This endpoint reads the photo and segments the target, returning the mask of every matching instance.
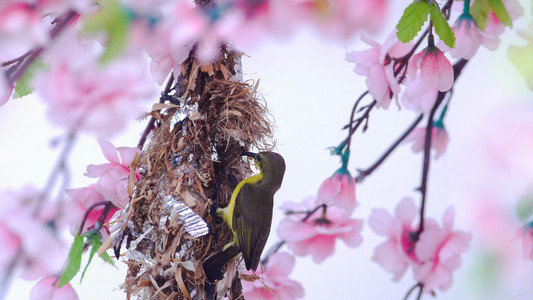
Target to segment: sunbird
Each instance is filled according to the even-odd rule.
[[[268,151],[259,153],[245,152],[240,155],[254,158],[255,163],[259,169],[259,173],[243,180],[237,185],[232,194],[229,205],[224,208],[217,208],[216,215],[222,218],[232,231],[234,240],[226,245],[223,249],[207,258],[203,265],[207,278],[211,281],[224,278],[221,271],[223,265],[241,253],[244,259],[246,269],[255,271],[259,264],[261,255],[269,235],[272,220],[273,202],[273,196],[280,187],[284,176],[286,166],[283,158],[280,154]]]

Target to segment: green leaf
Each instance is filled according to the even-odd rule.
[[[506,26],[510,28],[512,28],[512,21],[510,16],[505,6],[502,1],[503,0],[488,0],[489,3],[492,11],[494,12],[494,14],[499,20],[501,22]]]
[[[81,259],[83,250],[84,242],[84,236],[76,235],[68,255],[66,266],[61,276],[58,288],[60,288],[69,282],[70,282],[80,269],[81,263]]]
[[[87,18],[87,19],[84,25],[84,29],[89,32],[106,32],[107,36],[107,42],[106,49],[101,59],[102,64],[108,62],[120,54],[126,45],[130,20],[130,16],[117,0],[108,0],[103,2],[99,12]]]
[[[401,42],[406,43],[412,40],[418,33],[421,29],[423,25],[427,20],[428,15],[430,12],[429,4],[425,1],[415,1],[408,6],[405,10],[401,18],[396,27],[398,31],[397,34],[398,38]]]
[[[446,20],[438,6],[433,3],[430,7],[430,17],[434,27],[436,33],[439,37],[448,47],[453,48],[455,47],[455,37],[453,31]]]
[[[496,17],[506,26],[512,28],[512,21],[505,6],[501,0],[475,0],[470,10],[470,13],[476,22],[476,24],[482,31],[486,28],[488,20],[488,16],[490,12],[493,12]]]
[[[20,98],[32,93],[33,91],[31,87],[31,83],[33,79],[35,72],[41,69],[44,69],[44,64],[39,61],[40,60],[35,60],[17,81],[14,88],[14,93],[13,98],[15,99]]]
[[[100,238],[97,233],[93,233],[88,236],[87,237],[88,241],[91,246],[91,249],[88,261],[83,271],[80,280],[80,284],[91,262],[94,255],[102,244],[102,242]]]
[[[489,11],[490,13],[490,5],[487,0],[476,0],[470,9],[470,13],[472,17],[473,17],[475,21],[477,26],[482,30],[484,30],[487,24],[488,16]]]
[[[530,193],[521,198],[518,202],[516,208],[516,212],[518,217],[521,222],[526,222],[533,214],[533,195]]]
[[[104,252],[101,256],[102,259],[107,263],[111,264],[111,265],[116,267],[115,263],[107,253],[108,252]]]

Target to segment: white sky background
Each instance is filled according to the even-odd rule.
[[[277,149],[285,158],[287,165],[284,183],[274,199],[277,208],[285,201],[301,201],[304,197],[316,194],[320,183],[340,166],[338,158],[330,156],[326,148],[338,145],[346,133],[339,129],[347,123],[352,105],[358,96],[365,91],[364,78],[352,72],[354,65],[344,61],[345,52],[366,47],[364,43],[358,42],[343,44],[323,40],[308,32],[283,42],[267,42],[246,52],[251,56],[242,59],[246,79],[261,79],[259,90],[265,98],[275,120]],[[454,204],[456,211],[455,228],[471,231],[471,205],[466,196],[473,185],[507,183],[490,183],[492,175],[477,173],[475,163],[479,148],[474,147],[485,116],[501,106],[526,104],[533,110],[533,92],[527,89],[524,78],[520,77],[506,57],[509,44],[524,44],[515,34],[502,34],[503,40],[498,51],[492,52],[482,48],[465,69],[458,81],[445,123],[450,136],[448,151],[437,161],[432,161],[429,177],[427,215],[440,221],[445,208]],[[412,274],[408,272],[399,283],[391,282],[391,276],[370,259],[376,246],[385,240],[370,230],[367,221],[372,207],[384,207],[391,211],[404,196],[412,196],[418,203],[420,196],[414,190],[420,183],[422,154],[413,154],[408,146],[401,146],[377,171],[356,188],[358,205],[353,217],[364,219],[363,244],[357,248],[348,248],[340,240],[336,245],[336,254],[318,266],[308,257],[298,258],[291,278],[303,283],[307,299],[402,299],[413,283]],[[19,188],[28,183],[43,187],[58,154],[58,148],[50,148],[50,141],[62,134],[61,130],[50,125],[46,117],[46,107],[37,99],[28,97],[10,102],[0,108],[0,139],[4,142],[0,158],[0,188],[12,187]],[[394,103],[388,111],[376,110],[371,113],[369,129],[364,135],[356,134],[353,139],[349,170],[355,175],[355,168],[367,168],[418,114],[406,110],[398,111]],[[116,288],[124,280],[125,266],[119,262],[120,270],[104,265],[97,259],[92,263],[81,286],[77,284],[79,277],[73,280],[81,299],[123,299],[125,294]],[[80,136],[69,160],[73,187],[83,187],[95,181],[83,176],[87,165],[106,162],[94,136]],[[454,275],[454,285],[447,293],[437,293],[436,299],[488,299],[474,285],[476,253],[472,250],[464,258],[464,265]],[[134,122],[125,133],[110,140],[117,146],[135,146],[146,122]],[[6,299],[27,299],[32,283],[15,280]],[[389,23],[375,39],[381,43],[399,17],[400,10],[408,1],[395,1],[396,9],[391,9]],[[505,300],[526,292],[522,299],[533,298],[531,283],[518,281],[512,293],[504,296]],[[283,215],[276,208],[271,235],[266,249],[277,240],[276,228]],[[520,187],[504,195],[513,201],[524,191]],[[533,270],[533,263],[524,261],[524,267]],[[476,248],[476,237],[473,238],[472,249]],[[530,9],[526,6],[526,17]]]

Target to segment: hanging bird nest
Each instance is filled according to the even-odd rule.
[[[118,240],[125,240],[124,258],[129,270],[124,285],[129,299],[132,295],[142,299],[204,299],[205,278],[202,267],[202,260],[221,248],[233,238],[230,230],[220,219],[211,217],[210,208],[218,198],[221,207],[228,205],[234,185],[228,177],[234,176],[239,181],[251,174],[250,165],[239,158],[239,154],[253,147],[260,150],[270,149],[273,145],[271,125],[267,117],[268,113],[263,100],[257,93],[257,85],[252,82],[236,82],[236,62],[241,54],[232,52],[224,48],[221,57],[213,64],[201,65],[191,56],[183,63],[181,77],[175,88],[174,104],[158,105],[159,112],[154,112],[159,124],[141,155],[137,166],[142,175],[137,183],[127,210],[128,216],[120,223],[122,235],[113,237],[115,248]],[[241,296],[240,281],[236,278],[231,283],[227,297],[234,298]]]

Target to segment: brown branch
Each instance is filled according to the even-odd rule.
[[[374,172],[388,157],[407,137],[416,127],[423,119],[423,114],[420,114],[402,134],[402,135],[398,137],[394,143],[385,151],[375,163],[366,169],[362,170],[363,169],[357,169],[359,175],[355,178],[356,182],[361,183],[366,177]]]
[[[149,134],[155,127],[155,123],[156,119],[152,116],[149,121],[142,134],[138,144],[137,147],[142,150]],[[159,98],[159,103],[163,103],[165,102],[165,98],[171,90],[172,86],[172,84],[174,81],[174,77],[172,73],[171,74],[169,80],[168,80],[165,88],[161,95],[160,100]]]
[[[44,201],[51,191],[59,175],[62,171],[65,165],[69,155],[75,143],[76,134],[75,130],[68,133],[66,143],[50,175],[42,192],[37,200],[37,203],[34,210],[33,215],[37,216],[41,209],[44,204]]]
[[[8,80],[11,85],[15,83],[24,73],[29,67],[45,49],[44,47],[38,47],[28,52],[22,56],[23,60],[19,60],[20,65],[17,64],[16,69],[12,70],[12,74],[9,76]],[[56,25],[50,32],[50,39],[56,38],[59,34],[66,26],[77,14],[74,10],[70,10],[58,19]]]
[[[430,156],[432,131],[434,119],[434,116],[438,108],[443,101],[445,96],[448,92],[438,92],[437,99],[429,115],[428,120],[425,139],[424,150],[423,163],[421,184],[419,190],[422,197],[421,201],[420,214],[420,224],[416,235],[420,235],[424,229],[424,219],[425,209],[427,194],[427,186],[428,176],[430,164]],[[461,59],[453,66],[454,74],[454,84],[458,77],[461,73],[468,60]]]

